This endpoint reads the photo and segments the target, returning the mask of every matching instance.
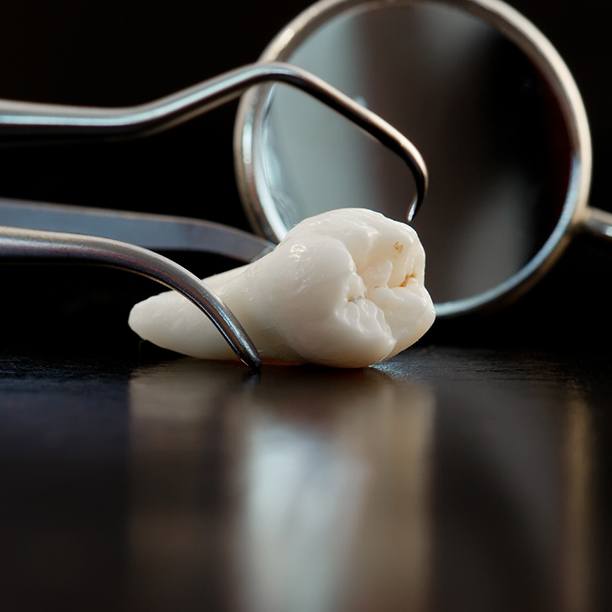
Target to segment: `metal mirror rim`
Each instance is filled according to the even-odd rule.
[[[543,246],[523,268],[500,284],[475,296],[435,305],[439,317],[453,317],[509,302],[519,297],[544,275],[566,248],[573,234],[586,220],[592,173],[592,150],[590,129],[582,97],[569,69],[550,41],[525,17],[515,9],[500,0],[321,0],[305,10],[280,31],[263,52],[260,61],[290,61],[290,56],[297,47],[321,26],[340,14],[352,10],[362,10],[390,6],[411,6],[428,3],[446,5],[463,10],[482,19],[502,33],[525,53],[539,70],[555,96],[565,121],[572,151],[572,165],[566,197],[557,225]],[[264,120],[271,100],[272,86],[263,86],[251,90],[242,98],[237,115],[234,134],[234,160],[238,186],[245,211],[254,230],[274,242],[281,240],[288,230],[283,223],[264,179],[261,164]]]

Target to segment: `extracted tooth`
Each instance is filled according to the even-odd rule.
[[[237,316],[266,361],[310,362],[339,367],[363,367],[397,354],[417,341],[431,326],[435,317],[432,301],[424,286],[425,253],[415,231],[408,225],[385,218],[382,214],[363,209],[338,209],[308,219],[295,226],[272,252],[251,264],[208,278],[203,281]],[[235,359],[234,354],[216,329],[191,302],[171,290],[135,305],[129,316],[129,325],[141,337],[162,347],[195,357],[210,359]]]

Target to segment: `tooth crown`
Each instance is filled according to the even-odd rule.
[[[435,317],[433,305],[424,285],[425,254],[415,231],[405,224],[390,220],[373,211],[361,209],[338,209],[303,221],[290,231],[274,251],[252,264],[206,280],[207,285],[235,312],[266,360],[306,361],[341,367],[363,367],[396,354],[414,343],[429,329]],[[130,325],[141,336],[165,347],[197,357],[212,358],[231,358],[232,354],[212,325],[186,300],[172,291],[137,304],[130,315]]]
[[[274,261],[274,274],[264,277],[270,281],[259,286],[262,301],[267,301],[268,312],[278,312],[277,326],[279,330],[298,354],[305,360],[340,366],[363,366],[383,359],[402,350],[420,338],[433,322],[433,305],[423,285],[424,277],[425,253],[414,230],[405,224],[393,221],[376,212],[360,209],[339,209],[305,220],[291,231],[283,242],[269,257],[268,266]],[[278,300],[275,308],[271,298]]]

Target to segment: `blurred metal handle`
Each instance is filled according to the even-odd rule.
[[[211,321],[223,336],[241,361],[253,369],[259,369],[261,362],[257,350],[240,323],[226,306],[203,286],[199,279],[177,264],[162,256],[137,246],[109,239],[82,235],[0,227],[0,262],[15,262],[42,261],[101,265],[125,270],[144,276],[180,293],[197,306]]]
[[[380,117],[320,79],[302,69],[283,63],[261,63],[242,67],[160,99],[136,106],[111,109],[39,104],[0,100],[0,143],[13,141],[99,137],[112,138],[135,136],[163,130],[202,114],[237,97],[251,87],[268,82],[280,82],[298,89],[320,101],[355,124],[402,158],[412,172],[416,185],[416,196],[409,209],[408,219],[411,220],[422,203],[428,187],[428,175],[425,163],[418,149],[403,135]]]
[[[590,233],[598,237],[603,238],[608,240],[612,240],[612,213],[595,208],[587,207],[586,212],[586,216],[582,223],[582,227]]]
[[[208,221],[175,216],[43,203],[0,198],[0,226],[48,231],[91,235],[129,243],[159,252],[175,251],[219,254],[246,264],[273,248],[273,244],[252,234],[230,227]]]

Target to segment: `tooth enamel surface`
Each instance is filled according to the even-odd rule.
[[[390,220],[379,213],[362,209],[338,209],[308,219],[297,225],[273,251],[256,262],[204,280],[207,287],[226,303],[242,323],[266,361],[310,362],[339,367],[363,367],[397,354],[417,341],[431,326],[435,317],[433,304],[424,286],[425,254],[415,231],[405,224]],[[210,321],[190,302],[175,292],[166,292],[137,304],[130,313],[129,325],[139,336],[160,346],[194,357],[212,359],[233,359],[234,355]]]

